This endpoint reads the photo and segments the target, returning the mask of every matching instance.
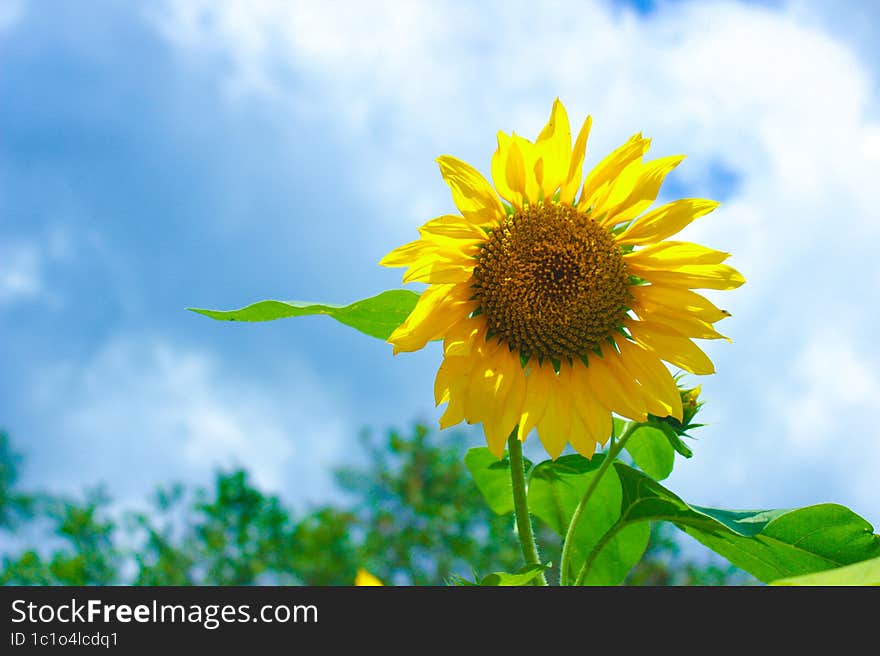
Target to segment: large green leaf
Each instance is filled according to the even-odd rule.
[[[656,480],[663,480],[669,476],[674,466],[675,450],[663,430],[654,426],[644,424],[637,427],[632,433],[626,443],[625,447],[632,457],[636,465],[645,473]]]
[[[566,534],[572,515],[605,458],[605,454],[597,454],[590,460],[578,455],[564,456],[555,461],[546,461],[537,465],[532,474],[528,494],[530,511],[562,536]],[[578,523],[569,552],[572,572],[577,573],[589,552],[619,520],[622,503],[622,488],[616,476],[607,474],[598,482]],[[642,556],[647,546],[650,528],[648,524],[635,524],[614,534],[597,556],[585,583],[592,585],[614,585],[623,581],[629,571]]]
[[[801,576],[775,580],[772,585],[811,586],[880,586],[880,557],[842,567]]]
[[[630,571],[642,558],[647,548],[650,538],[650,522],[630,524],[619,531],[608,541],[595,559],[582,584],[589,586],[596,585],[607,586],[618,585],[623,582]],[[576,577],[587,555],[586,549],[581,547],[572,549],[572,572]],[[578,529],[576,539],[582,534],[583,528]]]
[[[514,508],[512,486],[508,458],[500,460],[485,447],[470,448],[464,458],[465,463],[482,495],[493,512],[502,515],[513,512]]]
[[[587,488],[594,472],[599,468],[604,458],[604,454],[597,454],[590,460],[579,455],[575,454],[560,457],[555,461],[548,460],[537,464],[531,474],[528,492],[529,511],[550,526],[558,535],[565,536],[571,516]]]
[[[222,311],[192,308],[188,309],[199,314],[222,321],[257,322],[269,321],[283,318],[316,315],[327,315],[370,336],[385,340],[409,315],[419,298],[419,294],[408,290],[387,290],[375,296],[357,301],[345,306],[294,301],[284,301],[270,300],[262,301],[237,310]]]
[[[760,533],[749,539],[743,539],[732,533],[714,532],[701,527],[685,526],[684,530],[701,542],[762,581],[769,582],[782,578],[806,574],[855,563],[880,555],[880,540],[869,523],[845,507],[834,504],[821,504],[783,513],[769,522]]]
[[[833,504],[822,504],[795,510],[729,511],[690,505],[646,475],[620,462],[613,465],[623,494],[619,520],[590,550],[586,560],[588,574],[593,567],[602,567],[602,550],[613,547],[616,536],[635,524],[656,520],[670,521],[702,543],[760,580],[767,582],[782,578],[815,572],[858,562],[880,555],[880,536],[875,535],[870,524],[847,508]]]

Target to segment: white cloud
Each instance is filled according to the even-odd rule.
[[[719,419],[697,464],[680,480],[698,500],[713,496],[717,488],[749,485],[756,459],[802,440],[824,442],[833,428],[816,402],[829,388],[786,384],[789,379],[822,379],[814,369],[836,368],[840,380],[871,390],[870,362],[877,362],[876,344],[868,337],[854,337],[845,348],[827,332],[828,317],[844,317],[853,325],[871,325],[878,274],[874,250],[880,230],[875,190],[880,168],[875,64],[845,38],[846,30],[827,31],[818,11],[837,11],[837,5],[764,7],[730,3],[668,2],[648,19],[606,4],[553,3],[536,15],[533,3],[482,3],[478,5],[395,2],[360,4],[263,2],[169,2],[156,20],[166,37],[195,61],[223,61],[221,81],[235,102],[270,101],[291,112],[298,130],[316,126],[350,149],[343,184],[365,195],[377,215],[390,218],[376,236],[387,247],[413,235],[416,223],[452,208],[432,162],[435,155],[452,151],[486,172],[497,128],[533,135],[545,120],[552,98],[560,95],[572,116],[594,115],[590,162],[637,130],[653,137],[657,155],[685,152],[690,157],[672,177],[697,195],[708,194],[714,180],[706,173],[719,164],[737,176],[736,188],[717,213],[690,226],[684,236],[730,251],[750,283],[722,299],[735,316],[724,327],[737,343],[708,346],[721,372],[706,385],[716,395]],[[870,430],[872,419],[862,412],[865,398],[861,397],[850,428]],[[880,442],[863,441],[862,461],[880,463]],[[818,470],[825,454],[815,449],[810,459],[797,458],[802,472]],[[748,391],[763,385],[778,391],[777,405],[762,405],[760,394]],[[877,496],[870,490],[859,499],[880,518]],[[771,425],[782,435],[760,434]],[[721,472],[708,483],[705,471]]]
[[[775,397],[784,401],[782,406],[788,429],[786,436],[793,447],[833,447],[843,439],[852,448],[854,440],[859,441],[865,437],[875,441],[876,435],[872,432],[867,435],[840,435],[843,429],[872,419],[876,412],[877,399],[880,399],[880,378],[877,374],[880,363],[876,361],[876,354],[859,350],[853,347],[854,338],[843,329],[816,333],[799,353],[790,370],[790,376],[784,381],[785,389],[775,388]]]
[[[880,166],[880,125],[874,125],[865,130],[863,145],[863,154],[867,162]]]
[[[282,388],[264,381],[229,376],[224,366],[208,353],[182,348],[160,340],[141,339],[134,336],[112,340],[96,354],[82,362],[69,362],[39,373],[33,410],[55,418],[46,430],[55,430],[51,452],[31,443],[28,455],[29,469],[40,472],[41,480],[51,479],[53,486],[68,491],[78,490],[84,481],[114,480],[113,494],[128,499],[143,499],[157,483],[157,470],[163,483],[179,480],[206,482],[217,467],[245,466],[262,489],[289,493],[299,501],[326,497],[329,491],[329,468],[342,460],[338,451],[352,432],[340,411],[308,370],[298,366],[287,370],[296,388]],[[116,475],[119,468],[129,473],[124,478]],[[65,399],[65,406],[59,407],[56,399]]]
[[[14,244],[7,243],[0,246],[0,307],[16,302],[35,298],[43,292],[43,284],[41,268],[41,259],[37,249],[33,245],[24,243]]]
[[[20,240],[8,238],[0,240],[0,310],[7,309],[24,302],[38,302],[56,309],[61,305],[62,293],[52,283],[56,268],[69,267],[76,259],[76,248],[82,246],[79,239],[73,237],[69,230],[59,223],[54,223],[45,229],[35,238]]]
[[[558,3],[542,15],[539,29],[530,21],[531,5],[510,3],[469,6],[394,2],[359,4],[262,2],[170,2],[157,21],[165,35],[187,52],[222,54],[228,72],[225,83],[234,93],[284,99],[301,117],[323,115],[329,123],[355,136],[381,174],[365,176],[395,207],[409,193],[423,160],[448,149],[466,155],[485,171],[495,127],[537,132],[555,94],[569,104],[573,117],[589,111],[595,116],[593,158],[640,128],[654,137],[658,152],[686,151],[693,161],[681,167],[681,179],[697,180],[711,161],[721,161],[743,177],[743,198],[757,204],[772,199],[789,210],[775,215],[770,236],[797,225],[800,234],[826,217],[813,209],[844,193],[862,202],[876,169],[866,167],[864,145],[875,139],[879,124],[865,116],[870,76],[846,45],[786,13],[734,4],[684,3],[664,6],[654,20],[640,20],[630,13],[596,5]],[[866,215],[873,206],[863,203],[850,221],[876,228]],[[760,246],[739,254],[759,262],[767,252]],[[381,158],[365,144],[381,145]],[[437,189],[427,178],[419,187]]]
[[[820,465],[824,482],[818,487],[835,491],[868,513],[876,512],[877,475],[880,470],[880,445],[875,427],[877,419],[877,400],[880,396],[880,358],[858,338],[854,330],[838,322],[833,322],[823,330],[817,330],[805,341],[783,375],[770,387],[766,396],[766,414],[777,413],[778,425],[768,425],[784,442],[777,447],[789,455],[788,459],[800,464]]]

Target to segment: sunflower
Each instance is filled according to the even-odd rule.
[[[420,238],[394,250],[381,260],[383,266],[406,267],[403,282],[420,281],[428,285],[408,318],[389,337],[395,352],[420,350],[429,341],[443,339],[443,360],[435,379],[436,404],[448,403],[439,423],[443,429],[461,422],[482,423],[489,449],[500,458],[514,428],[522,441],[535,429],[551,458],[557,458],[567,443],[587,458],[611,435],[613,413],[640,422],[650,415],[682,419],[681,395],[666,363],[695,374],[713,374],[714,364],[692,340],[725,338],[712,325],[729,315],[693,289],[735,289],[745,281],[739,272],[723,263],[730,255],[693,243],[667,240],[695,219],[716,209],[718,202],[702,199],[680,199],[647,211],[657,197],[664,177],[684,159],[682,155],[643,161],[651,141],[638,133],[606,157],[583,178],[583,161],[592,121],[587,117],[572,147],[567,111],[557,98],[548,122],[534,142],[501,132],[490,164],[494,189],[475,168],[449,155],[436,160],[461,215],[444,215],[429,221],[419,229]]]
[[[383,586],[384,584],[374,575],[364,568],[359,568],[356,574],[354,582],[354,586]]]

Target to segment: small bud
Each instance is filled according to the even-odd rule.
[[[688,390],[680,390],[683,410],[683,419],[684,431],[691,427],[691,423],[704,402],[697,400],[701,392],[701,386],[696,387]]]
[[[675,450],[682,455],[689,458],[693,455],[689,447],[682,441],[680,437],[691,437],[686,432],[703,425],[694,423],[693,420],[704,403],[698,399],[701,392],[701,385],[691,389],[685,389],[679,388],[683,409],[681,422],[672,416],[660,417],[649,415],[649,422],[661,428]]]

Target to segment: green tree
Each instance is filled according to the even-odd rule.
[[[380,439],[365,433],[361,441],[368,457],[366,466],[340,468],[336,473],[337,484],[351,502],[319,506],[297,516],[277,496],[266,494],[252,484],[245,470],[217,472],[212,488],[189,488],[179,485],[156,492],[146,512],[111,512],[107,496],[100,489],[87,492],[81,500],[19,490],[17,474],[19,461],[6,434],[0,432],[0,529],[14,535],[12,552],[3,555],[0,583],[34,585],[66,584],[211,585],[283,584],[349,585],[361,565],[389,584],[441,585],[463,577],[517,569],[521,557],[513,535],[513,517],[497,517],[486,507],[462,460],[464,435],[440,434],[417,425],[408,433],[392,431]],[[667,532],[655,530],[645,559],[631,572],[628,583],[638,585],[721,584],[746,580],[730,566],[698,563],[684,556],[678,543]],[[539,527],[541,544],[549,546],[548,560],[558,560],[559,540],[549,529]]]
[[[472,481],[461,457],[465,449],[463,435],[441,436],[417,424],[408,436],[392,430],[385,440],[377,442],[366,433],[362,439],[369,456],[369,466],[363,469],[349,468],[337,471],[337,480],[341,488],[349,492],[355,499],[354,510],[358,524],[365,532],[361,547],[363,565],[383,580],[399,584],[436,585],[450,581],[453,575],[469,574],[472,565],[480,574],[519,567],[520,551],[512,537],[513,517],[498,517],[489,510]]]
[[[18,469],[21,459],[21,455],[14,451],[8,433],[0,430],[0,528],[14,528],[21,519],[31,516],[34,502],[33,498],[20,492],[17,488],[18,478]]]

